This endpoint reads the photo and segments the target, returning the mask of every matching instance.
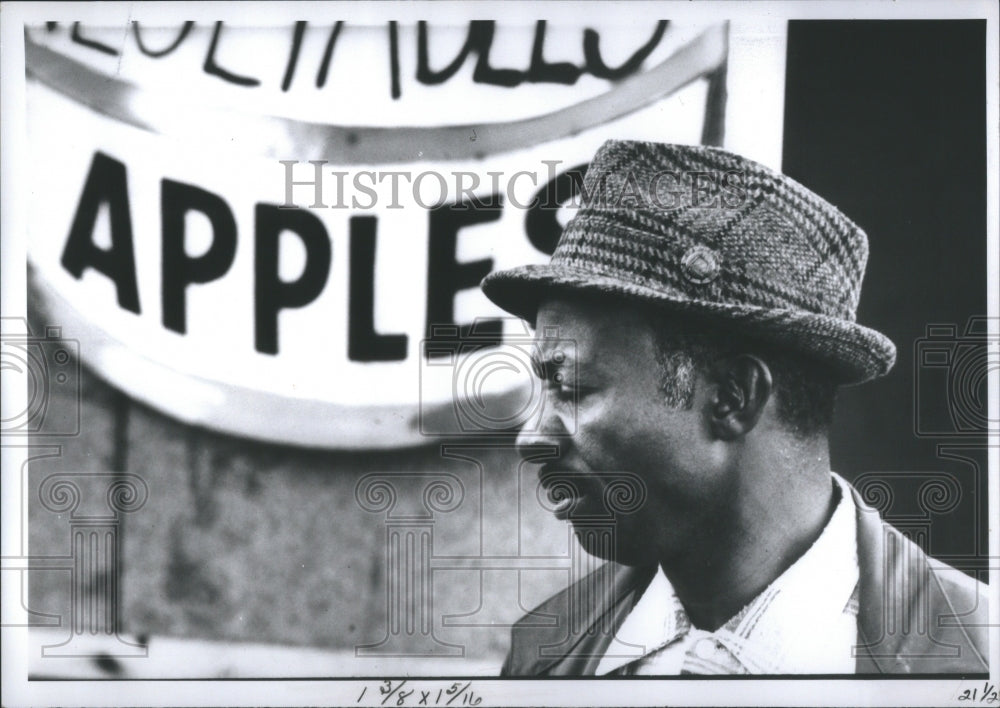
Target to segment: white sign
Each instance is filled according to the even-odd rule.
[[[489,271],[548,259],[582,171],[600,144],[611,137],[697,143],[722,136],[729,29],[725,26],[622,21],[618,25],[478,22],[454,26],[390,22],[377,26],[295,24],[283,30],[186,23],[171,28],[52,25],[33,28],[26,37],[32,206],[29,257],[35,281],[55,319],[80,340],[83,362],[126,393],[189,423],[255,438],[309,446],[356,448],[404,446],[458,432],[493,432],[519,424],[518,411],[531,411],[530,374],[522,346],[529,334],[485,299],[477,285]],[[516,364],[471,371],[468,363],[486,347]]]

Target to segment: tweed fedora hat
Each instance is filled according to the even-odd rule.
[[[585,176],[580,207],[563,231],[549,264],[514,268],[488,275],[481,285],[486,295],[504,310],[533,322],[541,299],[557,292],[603,293],[656,305],[670,311],[709,317],[736,332],[803,353],[829,366],[841,383],[858,383],[885,375],[895,362],[895,347],[887,337],[854,321],[868,252],[867,235],[835,207],[790,178],[720,148],[611,140],[600,148]]]

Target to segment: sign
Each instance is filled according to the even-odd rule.
[[[723,133],[729,27],[622,21],[618,25],[476,22],[448,27],[427,23],[369,25],[296,23],[288,28],[248,29],[218,23],[96,28],[52,23],[29,30],[26,41],[32,185],[29,255],[32,277],[54,319],[80,340],[83,363],[129,395],[188,423],[245,436],[297,445],[349,448],[408,446],[454,434],[509,432],[534,411],[527,352],[530,332],[486,301],[477,284],[491,270],[548,260],[589,158],[607,138],[720,143]]]

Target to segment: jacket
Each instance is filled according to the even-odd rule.
[[[851,490],[857,510],[857,538],[859,573],[858,645],[856,651],[856,674],[984,674],[988,673],[987,608],[985,585],[931,558],[863,502],[856,490]],[[511,646],[500,675],[511,676],[592,676],[616,633],[656,572],[656,566],[630,567],[609,562],[535,608],[513,626]]]

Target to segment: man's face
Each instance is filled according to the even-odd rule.
[[[725,470],[723,444],[711,436],[707,416],[713,387],[698,374],[693,405],[688,409],[669,408],[663,396],[652,328],[638,311],[619,305],[597,305],[553,298],[541,304],[536,322],[537,368],[544,380],[545,404],[538,429],[523,431],[517,442],[526,457],[536,452],[534,445],[559,445],[559,458],[544,463],[538,474],[550,497],[564,497],[554,513],[572,522],[578,539],[589,552],[621,563],[637,565],[664,561],[704,547],[723,527],[736,490],[731,476]],[[632,511],[610,511],[606,498],[614,499],[615,472],[627,485],[629,472],[645,485],[645,500]],[[615,539],[613,547],[591,530],[595,527],[613,528]]]

